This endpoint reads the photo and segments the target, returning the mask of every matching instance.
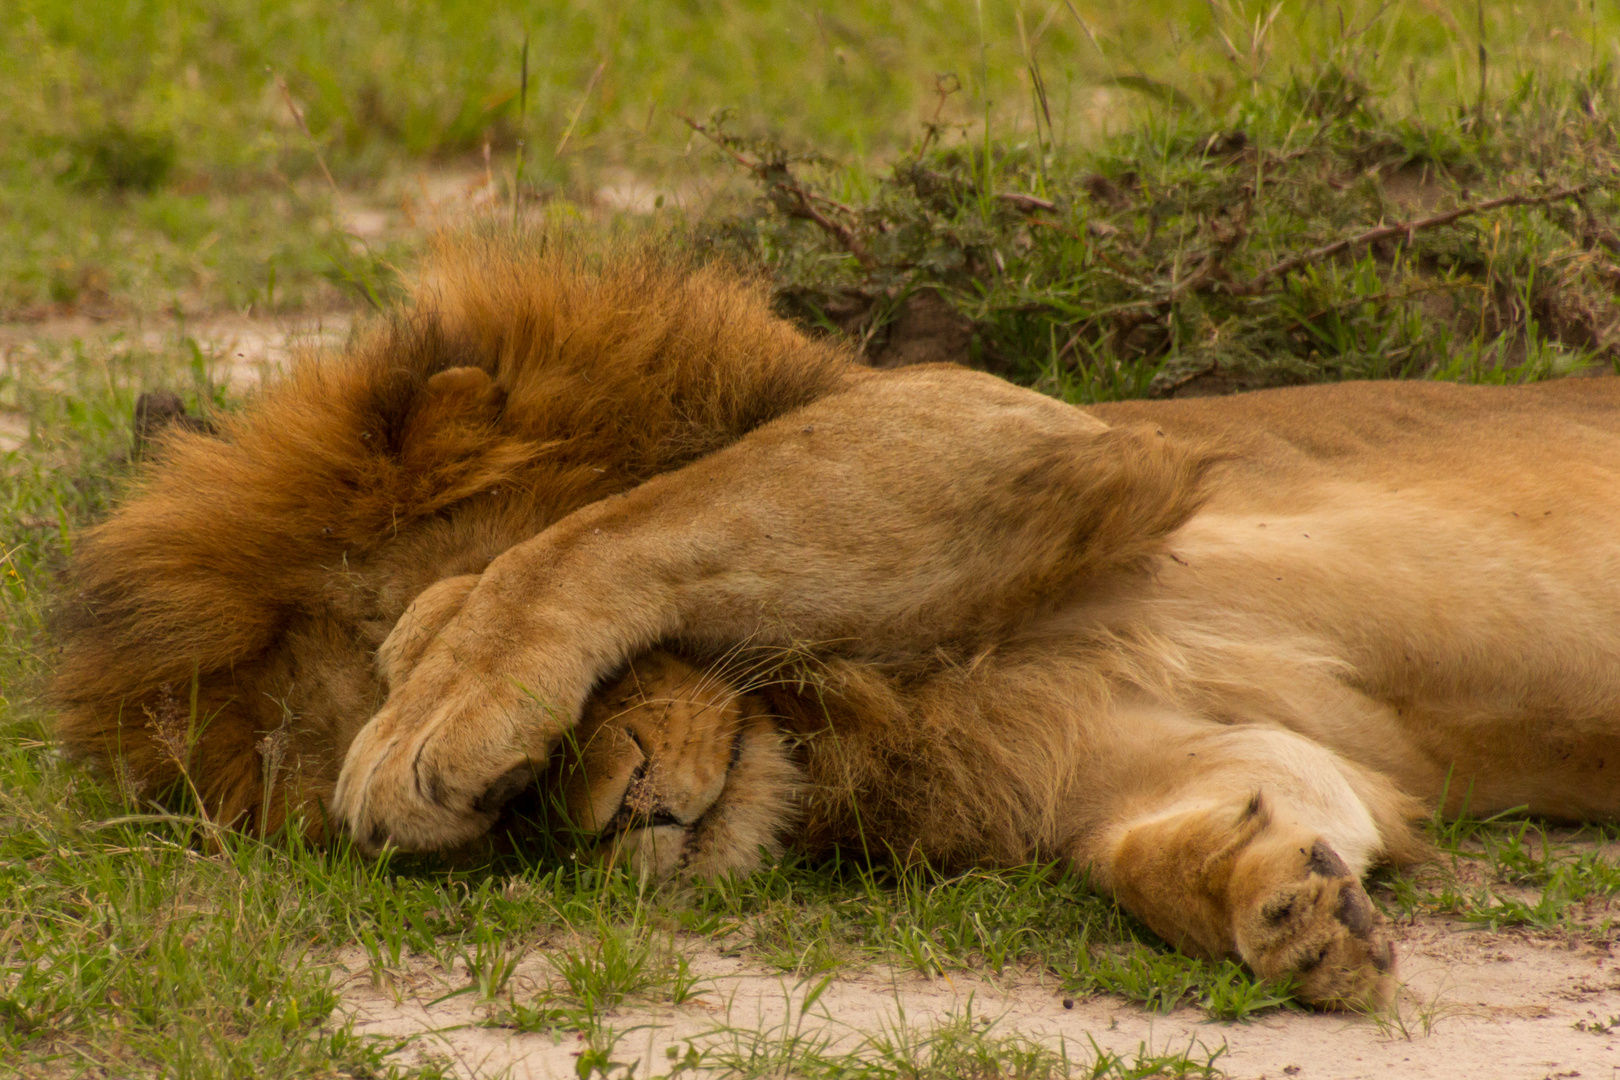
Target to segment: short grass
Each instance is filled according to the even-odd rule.
[[[1620,829],[1612,824],[1594,824],[1579,828],[1557,828],[1506,813],[1482,822],[1468,818],[1431,824],[1430,832],[1441,857],[1404,875],[1390,877],[1384,908],[1399,921],[1423,914],[1444,914],[1490,929],[1514,928],[1599,941],[1612,940],[1620,923],[1620,859],[1615,858]]]
[[[394,204],[419,202],[419,174],[484,171],[486,159],[503,199],[587,198],[601,183],[627,173],[678,195],[711,166],[680,118],[733,108],[740,130],[820,152],[861,171],[878,172],[913,146],[928,120],[982,141],[987,126],[1004,139],[1039,138],[1073,152],[1167,112],[1206,114],[1211,126],[1229,125],[1254,86],[1279,85],[1337,57],[1383,90],[1392,113],[1428,122],[1509,99],[1526,74],[1600,70],[1613,63],[1620,9],[1590,0],[1348,0],[1344,3],[1144,0],[934,0],[910,5],[854,0],[824,6],[724,0],[647,4],[357,0],[337,7],[301,0],[221,0],[83,5],[61,0],[11,0],[0,16],[0,315],[109,314],[179,305],[189,311],[322,305],[352,300],[347,264],[407,259],[409,250],[345,237],[348,211],[380,197]]]
[[[300,2],[80,6],[25,0],[0,8],[0,314],[17,316],[283,311],[388,300],[395,269],[410,267],[412,237],[356,240],[340,214],[398,175],[482,165],[486,139],[500,199],[560,206],[619,168],[671,189],[722,169],[764,184],[764,200],[725,202],[692,219],[699,241],[771,268],[786,311],[877,354],[915,332],[915,297],[934,293],[969,357],[1074,401],[1370,374],[1513,381],[1614,365],[1616,14],[1590,3],[1175,5],[1157,3],[846,5],[826,10],[716,0],[683,5],[347,4],[342,11]],[[1111,1056],[1089,1047],[1038,1047],[969,1013],[867,1033],[860,1047],[833,1046],[802,1021],[824,979],[878,964],[921,973],[1043,974],[1060,994],[1112,994],[1156,1010],[1193,1006],[1225,1022],[1288,1006],[1287,989],[1171,953],[1074,875],[1047,866],[947,877],[877,863],[786,864],[683,897],[645,893],[634,881],[547,858],[455,867],[219,836],[203,822],[125,803],[55,756],[38,700],[51,581],[79,526],[94,520],[130,481],[128,413],[139,390],[168,384],[208,407],[226,407],[208,351],[180,327],[155,350],[113,333],[0,347],[0,420],[27,440],[0,463],[0,1070],[30,1076],[381,1076],[404,1071],[390,1044],[358,1038],[335,1009],[332,950],[357,944],[378,980],[416,960],[460,972],[494,1025],[588,1033],[581,1074],[617,1075],[615,1010],[695,992],[683,950],[700,936],[798,983],[798,1013],[778,1031],[725,1031],[664,1070],[831,1076],[1200,1076],[1219,1072],[1218,1053]],[[1540,933],[1612,936],[1620,878],[1615,859],[1529,821],[1435,823],[1440,863],[1379,887],[1392,918],[1434,913]],[[1312,257],[1254,283],[1286,259],[1375,228],[1505,196],[1535,199]],[[518,956],[544,946],[555,977],[539,995],[516,995],[509,979]],[[686,127],[681,112],[733,141],[752,173]]]

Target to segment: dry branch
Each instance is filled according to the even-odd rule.
[[[1417,231],[1451,223],[1463,217],[1506,206],[1543,204],[1578,197],[1593,186],[1588,184],[1558,190],[1540,195],[1509,195],[1461,207],[1423,219],[1382,226],[1279,261],[1244,283],[1230,287],[1230,292],[1237,296],[1255,295],[1264,289],[1270,281],[1308,264],[1352,248],[1399,236],[1406,236],[1410,245],[1412,235]]]
[[[851,208],[813,192],[792,176],[785,163],[755,160],[740,152],[725,135],[684,115],[680,117],[692,131],[703,136],[766,185],[771,200],[788,216],[811,221],[831,236],[866,269],[873,269],[876,263],[868,248],[853,229],[821,212],[816,206],[818,202],[840,211],[853,214]]]
[[[978,197],[980,193],[978,184],[932,170],[915,163],[901,171],[912,183],[919,195],[923,194],[920,183],[924,182],[952,192],[955,198]],[[1055,202],[1032,194],[1017,192],[996,192],[993,197],[1026,214],[1031,214],[1042,211],[1055,211],[1059,208]],[[1050,225],[1056,223],[1042,222]]]
[[[1030,194],[1011,192],[997,193],[997,198],[1026,213],[1032,213],[1038,211],[1053,211],[1058,208],[1054,202]]]
[[[1196,268],[1162,295],[1126,303],[1096,313],[1072,333],[1056,357],[1058,362],[1064,360],[1078,345],[1085,329],[1099,318],[1106,316],[1114,317],[1113,336],[1117,342],[1141,325],[1157,320],[1165,310],[1190,293],[1203,290],[1217,275],[1231,251],[1246,237],[1252,206],[1252,199],[1244,202],[1232,227],[1204,257]],[[1104,255],[1100,247],[1093,250],[1097,254]]]

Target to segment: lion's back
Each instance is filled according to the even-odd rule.
[[[1566,379],[1521,386],[1480,386],[1430,381],[1365,381],[1265,390],[1223,397],[1105,403],[1086,410],[1109,424],[1149,422],[1171,436],[1220,447],[1227,456],[1233,485],[1269,480],[1316,485],[1331,479],[1385,483],[1422,482],[1458,490],[1476,483],[1489,490],[1520,476],[1541,478],[1576,461],[1620,467],[1620,377]]]

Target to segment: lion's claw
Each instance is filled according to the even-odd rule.
[[[441,773],[424,760],[430,747],[419,733],[412,744],[385,731],[386,711],[363,728],[352,744],[333,797],[333,813],[345,824],[357,847],[372,855],[389,846],[408,850],[447,849],[477,837],[487,830],[496,816],[446,784]]]
[[[389,685],[389,699],[352,740],[330,806],[360,848],[372,853],[387,845],[409,850],[439,850],[457,847],[487,832],[505,804],[541,769],[561,732],[576,716],[595,673],[577,664],[570,666],[566,649],[543,650],[493,665],[486,659],[496,644],[481,629],[513,624],[511,613],[476,604],[487,573],[445,579],[423,591],[405,612],[378,651],[378,663]],[[527,686],[569,688],[548,699],[567,703],[551,709]],[[502,670],[514,668],[531,675],[526,684]],[[546,659],[561,659],[548,670]]]

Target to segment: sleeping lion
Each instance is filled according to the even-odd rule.
[[[1167,941],[1192,954],[1236,957],[1323,1007],[1380,1004],[1394,989],[1394,950],[1360,880],[1372,865],[1422,857],[1412,821],[1433,812],[1526,810],[1559,819],[1615,818],[1620,795],[1620,381],[1585,379],[1508,389],[1429,383],[1364,383],[1080,408],[950,365],[873,372],[774,317],[760,284],[646,251],[598,255],[555,237],[528,250],[468,241],[442,249],[412,309],[325,361],[305,360],[211,434],[172,430],[137,491],[76,544],[59,615],[60,740],[142,798],[194,787],[212,820],[256,831],[346,829],[362,848],[449,849],[481,837],[515,795],[536,789],[613,857],[666,877],[746,872],[774,852],[856,843],[945,867],[1069,859]]]

